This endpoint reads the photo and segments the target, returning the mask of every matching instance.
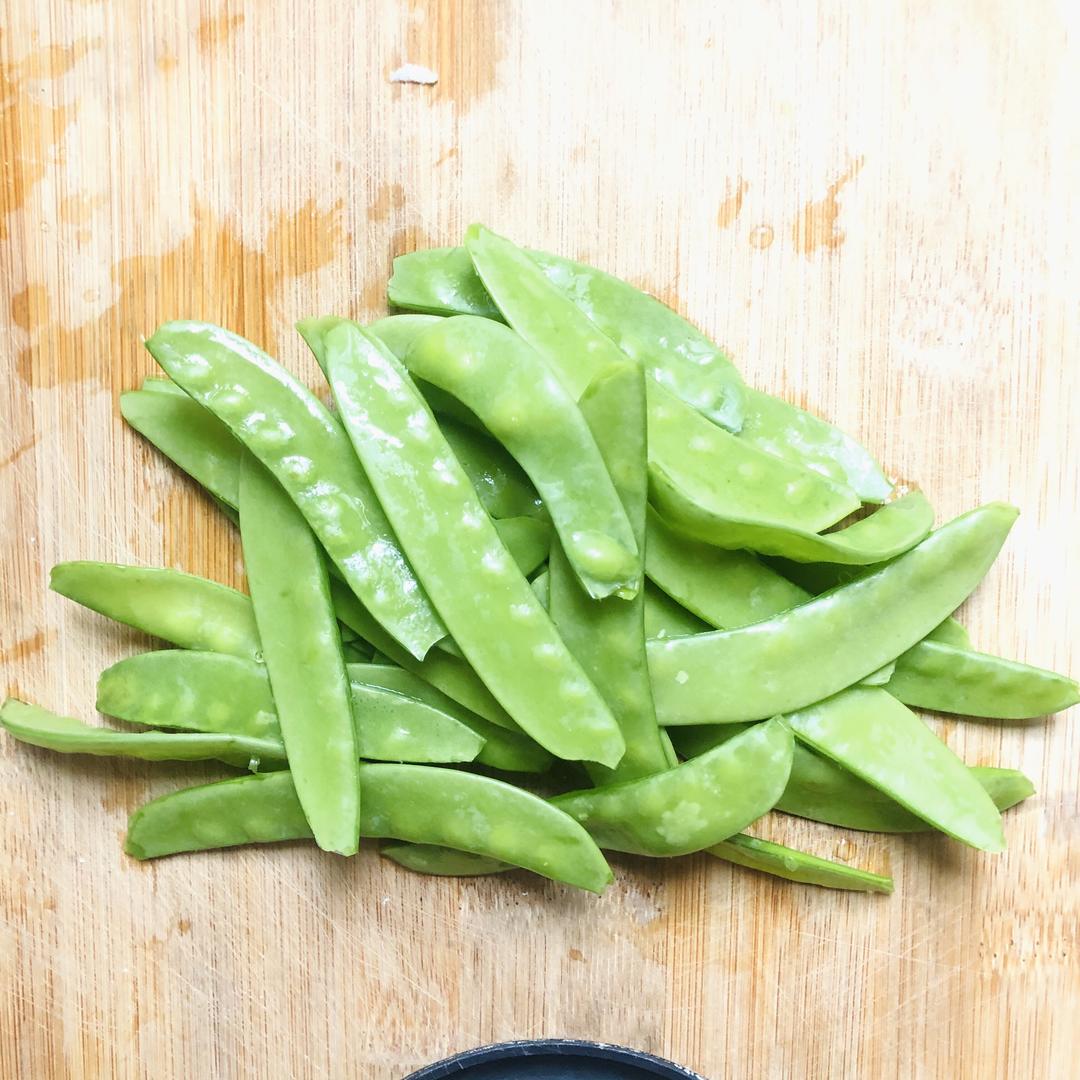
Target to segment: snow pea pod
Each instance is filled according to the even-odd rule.
[[[1056,673],[936,641],[925,641],[898,658],[894,672],[884,688],[907,705],[944,712],[997,719],[1025,719],[1054,713],[1080,702],[1080,689],[1075,681]]]
[[[680,533],[725,549],[745,548],[762,554],[781,555],[793,560],[834,562],[865,565],[891,559],[913,547],[927,535],[933,524],[933,509],[921,492],[912,492],[848,527],[822,535],[796,526],[747,517],[741,520],[732,515],[717,512],[687,496],[682,483],[655,462],[650,469],[650,500],[662,517]]]
[[[120,410],[126,422],[187,472],[212,494],[230,506],[236,507],[240,456],[244,448],[214,415],[176,388],[176,392],[142,390],[125,392],[120,395]]]
[[[241,466],[239,490],[241,539],[252,603],[282,735],[298,795],[319,847],[344,855],[355,854],[359,844],[360,792],[358,768],[359,748],[345,664],[331,600],[327,573],[317,540],[304,517],[279,483],[260,463],[248,455]]]
[[[170,379],[161,377],[147,376],[142,381],[140,389],[147,392],[170,393],[177,396],[183,397],[187,397],[185,391]]]
[[[994,852],[1004,850],[1001,816],[993,801],[961,760],[916,715],[882,689],[856,687],[802,710],[787,713],[785,719],[797,737],[883,792],[934,827],[975,848]]]
[[[594,782],[600,784],[632,779],[667,769],[669,762],[656,720],[647,663],[643,615],[644,596],[641,589],[631,601],[615,597],[594,601],[577,580],[559,543],[552,548],[549,566],[551,615],[558,632],[615,715],[626,743],[626,754],[613,772],[599,765],[588,768]],[[603,375],[582,395],[580,406],[625,509],[639,550],[644,547],[647,488],[646,453],[645,377],[640,367],[627,362]]]
[[[775,809],[786,813],[841,827],[873,832],[892,833],[926,832],[931,828],[926,821],[901,805],[888,794],[863,780],[841,765],[796,742],[792,769],[788,784]],[[1008,810],[1034,793],[1032,782],[1018,770],[969,765],[969,772],[990,797],[999,811]]]
[[[500,320],[500,312],[474,267],[468,251],[464,247],[456,246],[416,251],[394,258],[392,275],[388,283],[387,298],[391,307],[435,315],[471,314]]]
[[[505,326],[486,320],[460,317],[443,320],[416,339],[405,360],[408,370],[459,398],[480,417],[490,431],[520,464],[539,492],[571,565],[591,596],[598,600],[613,593],[631,597],[640,585],[640,558],[629,521],[593,437],[576,404],[547,369],[541,357]]]
[[[765,452],[803,466],[848,486],[866,503],[881,503],[891,494],[893,487],[876,461],[858,442],[828,422],[781,399],[748,387],[744,390],[744,418],[739,437]]]
[[[508,519],[516,517],[546,517],[546,511],[535,489],[517,462],[491,437],[470,429],[450,419],[439,418],[440,427],[448,443],[472,482],[487,512],[495,519]]]
[[[286,757],[270,683],[263,665],[217,654],[180,651],[143,653],[118,662],[104,672],[98,681],[97,708],[107,715],[149,726],[248,736],[276,743],[278,759]],[[364,681],[365,665],[349,666],[351,703],[357,721],[357,752],[363,760],[426,762],[468,762],[478,758],[485,740],[467,724],[431,704],[397,690]]]
[[[419,765],[368,764],[359,767],[364,794],[360,831],[367,838],[389,838],[448,847],[490,857],[581,888],[601,893],[613,877],[599,848],[576,822],[540,798],[501,781],[460,771]],[[311,832],[298,800],[290,772],[282,771],[186,789],[157,799],[136,810],[129,822],[126,851],[138,859],[146,859],[182,852],[310,837]]]
[[[647,582],[645,590],[644,614],[646,639],[663,639],[707,632],[714,628],[683,607],[651,582]]]
[[[705,849],[738,832],[771,809],[786,785],[792,757],[792,736],[781,720],[756,725],[707,753],[664,772],[604,787],[561,795],[551,801],[584,825],[602,848],[654,856],[682,855]]]
[[[742,834],[738,834],[708,849],[709,854],[740,866],[760,871],[792,881],[843,890],[869,892],[890,893],[894,890],[892,878],[829,860],[767,840]]]
[[[506,863],[489,857],[431,845],[390,841],[380,845],[380,854],[411,871],[431,876],[451,876],[455,877],[480,876],[504,872],[512,868]]]
[[[279,764],[284,761],[284,749],[280,741],[224,732],[194,734],[156,731],[132,732],[88,725],[76,719],[55,714],[39,707],[10,698],[0,708],[0,725],[21,742],[63,753],[133,758],[151,761],[196,761],[217,759],[241,768],[258,769],[261,763]]]
[[[50,574],[50,589],[103,615],[185,648],[214,651],[256,660],[261,659],[261,645],[249,597],[227,586],[175,570],[83,561],[56,564]]]
[[[581,273],[562,288],[552,283],[530,255],[506,239],[475,223],[466,232],[465,245],[478,277],[508,323],[531,344],[541,337],[582,368],[581,377],[587,386],[606,365],[600,350],[586,341],[605,334],[613,349],[631,357],[658,382],[716,423],[737,432],[742,424],[744,384],[726,355],[662,304],[606,275]],[[662,363],[656,363],[656,342],[663,342]],[[598,326],[597,312],[603,312],[603,326]]]
[[[724,513],[758,518],[764,511],[776,522],[785,522],[813,532],[831,525],[859,506],[859,499],[851,489],[812,471],[771,456],[730,435],[678,395],[679,382],[669,368],[649,370],[653,377],[647,380],[649,461],[665,469],[695,502],[703,500]],[[630,334],[631,353],[624,352],[563,292],[550,282],[526,254],[506,240],[476,225],[469,229],[466,244],[477,270],[514,330],[542,356],[575,400],[607,368],[620,365],[628,354],[641,361],[640,343]],[[709,359],[699,352],[695,359],[707,365]]]
[[[262,351],[239,336],[204,322],[166,322],[145,344],[157,361],[195,400],[215,413],[284,486],[351,587],[383,626],[419,658],[446,631],[411,570],[341,426],[311,392]]]
[[[398,361],[379,343],[354,324],[342,323],[327,335],[327,375],[346,428],[382,503],[462,652],[498,701],[526,732],[557,756],[616,765],[624,752],[624,742],[614,717],[561,640],[519,569],[514,565],[429,410]],[[487,622],[475,619],[478,594],[487,609]]]
[[[1014,507],[992,503],[955,519],[910,551],[874,573],[773,618],[748,627],[649,643],[649,658],[658,718],[664,726],[759,719],[805,707],[858,682],[917,643],[974,590],[992,563],[1018,514]]]

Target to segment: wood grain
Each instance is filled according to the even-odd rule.
[[[1066,0],[869,3],[430,2],[413,3],[8,0],[0,46],[0,320],[3,336],[0,442],[3,690],[89,717],[97,672],[148,642],[48,593],[47,567],[73,556],[165,564],[241,584],[238,539],[205,498],[121,424],[115,397],[152,369],[139,341],[165,317],[209,317],[252,337],[313,379],[292,321],[318,312],[380,315],[391,256],[418,245],[455,242],[473,219],[532,244],[592,261],[656,291],[729,347],[749,381],[832,417],[930,494],[941,520],[989,498],[1012,499],[1024,512],[1003,557],[963,615],[980,647],[1062,670],[1080,671],[1078,520],[1080,297],[1077,7]],[[618,860],[619,883],[600,901],[519,876],[458,884],[413,877],[367,853],[347,863],[300,846],[136,864],[120,852],[126,812],[146,797],[215,771],[57,758],[3,741],[0,751],[0,1076],[396,1077],[449,1051],[509,1037],[561,1034],[634,1044],[718,1077],[1066,1077],[1079,1054],[1077,718],[1025,725],[939,724],[967,761],[1021,766],[1036,779],[1040,795],[1008,817],[1009,854],[991,859],[936,838],[883,839],[778,820],[774,836],[896,876],[897,895],[877,899],[788,886],[707,860]],[[437,70],[436,87],[390,84],[387,74],[408,60]]]

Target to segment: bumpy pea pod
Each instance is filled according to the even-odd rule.
[[[560,545],[555,543],[550,557],[550,611],[557,630],[615,715],[626,743],[626,754],[613,772],[598,765],[588,768],[596,784],[633,779],[664,770],[669,764],[654,711],[646,653],[643,614],[644,597],[641,589],[631,601],[615,597],[593,601],[576,578]],[[647,488],[646,455],[645,376],[639,367],[628,362],[600,377],[582,396],[580,406],[631,522],[638,548],[644,548]]]
[[[912,492],[848,527],[822,535],[806,529],[765,519],[739,518],[728,512],[720,512],[686,494],[685,481],[670,473],[657,461],[650,466],[650,500],[663,518],[679,533],[725,549],[746,549],[769,555],[781,555],[796,561],[826,561],[863,565],[882,562],[903,553],[925,538],[934,523],[932,507],[920,492]]]
[[[784,793],[775,809],[797,816],[845,828],[882,833],[908,833],[929,831],[927,822],[901,805],[886,793],[863,780],[844,767],[796,742],[791,775]],[[1034,787],[1029,779],[1018,770],[970,765],[969,772],[985,790],[999,811],[1005,811],[1032,795]]]
[[[551,281],[619,348],[642,364],[660,384],[729,430],[740,430],[733,412],[725,416],[707,406],[719,389],[726,403],[728,376],[716,379],[715,368],[723,369],[723,353],[677,313],[624,281],[585,265],[547,253],[530,250],[529,255]],[[869,452],[831,425],[783,401],[742,386],[742,437],[764,450],[800,464],[850,486],[864,502],[879,502],[892,487]],[[470,314],[499,319],[501,314],[477,275],[467,252],[461,248],[445,248],[414,252],[395,259],[389,290],[390,302],[398,307],[447,315]]]
[[[610,711],[561,640],[522,574],[511,560],[429,410],[398,361],[381,344],[354,324],[343,323],[327,335],[327,376],[349,435],[382,503],[462,652],[498,701],[526,732],[557,756],[616,765],[626,747]],[[481,597],[491,625],[476,620],[477,595]]]
[[[990,797],[964,764],[919,717],[882,689],[854,688],[784,717],[798,738],[879,789],[937,829],[973,847],[991,852],[1005,850],[1000,813]]]
[[[278,718],[297,792],[317,843],[325,850],[349,856],[358,850],[360,813],[359,748],[347,675],[330,594],[327,572],[317,540],[296,505],[266,469],[249,455],[242,463],[239,488],[241,538],[251,597]]]
[[[127,423],[178,464],[213,495],[231,507],[237,506],[239,465],[243,447],[219,419],[176,387],[174,391],[148,390],[131,391],[120,394],[120,410]]]
[[[453,394],[471,408],[528,474],[544,502],[568,559],[590,595],[597,599],[616,593],[631,597],[640,585],[640,558],[629,521],[593,437],[576,404],[550,372],[541,357],[505,326],[486,320],[464,317],[442,320],[416,340],[404,361],[410,372]]]
[[[917,643],[972,592],[989,569],[1017,515],[1016,509],[996,502],[962,516],[944,526],[912,550],[872,574],[775,617],[748,627],[649,643],[649,657],[658,717],[663,726],[758,719],[803,708],[863,679]]]
[[[737,865],[767,873],[795,882],[842,890],[884,893],[893,892],[893,878],[829,860],[770,841],[742,834],[738,834],[708,849],[709,854]]]
[[[859,499],[849,488],[809,470],[771,456],[721,430],[668,386],[670,372],[653,369],[647,383],[650,467],[656,462],[682,485],[687,496],[725,514],[785,523],[813,532],[831,525],[859,506]],[[543,357],[572,397],[579,398],[589,384],[608,367],[617,366],[628,356],[563,292],[549,281],[523,250],[476,225],[469,230],[466,244],[478,271],[511,326]]]
[[[257,770],[262,763],[279,764],[285,760],[284,748],[279,740],[260,738],[242,734],[223,733],[128,732],[86,724],[76,719],[58,715],[36,706],[9,698],[0,709],[0,725],[21,742],[63,753],[136,758],[151,761],[197,761],[217,759],[239,767]]]
[[[419,659],[446,631],[408,564],[342,428],[320,401],[305,387],[262,351],[237,335],[205,322],[166,322],[145,344],[160,366],[199,403],[214,412],[280,482],[300,509],[349,585],[383,626]]]
[[[584,825],[602,848],[652,856],[673,856],[703,850],[737,833],[771,809],[786,785],[792,757],[792,734],[779,719],[756,725],[711,751],[667,771],[643,778],[559,796],[551,801]]]
[[[213,653],[164,651],[140,654],[118,662],[104,672],[97,683],[97,709],[108,715],[147,726],[249,736],[276,743],[278,759],[286,759],[274,700],[265,668],[255,663]],[[361,759],[423,763],[466,762],[476,760],[484,745],[483,737],[466,724],[430,703],[363,680],[363,664],[349,670],[353,714],[361,719],[357,732],[357,748]]]
[[[360,827],[365,838],[389,838],[448,847],[496,859],[599,894],[613,878],[602,853],[584,830],[568,816],[536,796],[498,780],[459,771],[419,765],[370,764],[359,766],[364,795]],[[289,772],[283,771],[182,790],[154,800],[135,811],[129,822],[126,851],[139,859],[253,843],[307,838],[311,834]]]
[[[62,563],[53,567],[50,578],[50,589],[103,615],[185,648],[214,651],[254,660],[261,659],[261,645],[249,597],[224,585],[175,570],[82,561]]]
[[[1080,689],[1075,681],[1056,673],[936,641],[926,641],[897,658],[895,671],[884,687],[899,700],[916,707],[970,716],[1005,719],[1025,719],[1054,713],[1080,702]]]

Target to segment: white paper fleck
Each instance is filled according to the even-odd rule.
[[[390,82],[411,83],[426,85],[432,85],[438,82],[438,74],[431,69],[414,63],[408,62],[399,67],[390,74]]]

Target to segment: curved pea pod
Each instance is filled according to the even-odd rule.
[[[240,467],[240,528],[245,565],[264,658],[281,729],[297,791],[319,847],[345,855],[356,853],[359,840],[358,738],[344,658],[331,599],[326,568],[318,541],[298,508],[266,468],[248,454]]]
[[[408,870],[427,875],[460,877],[496,874],[511,869],[508,864],[489,857],[432,845],[390,841],[380,845],[380,854]]]
[[[809,469],[771,455],[714,425],[654,382],[648,392],[649,453],[650,475],[654,487],[673,486],[676,492],[669,500],[676,509],[685,503],[694,508],[693,521],[715,522],[715,530],[737,529],[744,523],[776,530],[789,529],[815,535],[860,507],[860,500],[851,489]]]
[[[133,758],[151,761],[180,761],[221,760],[239,767],[257,769],[262,762],[278,764],[284,761],[284,749],[280,741],[230,733],[197,734],[151,731],[130,732],[89,725],[73,718],[58,715],[36,706],[9,698],[0,709],[0,725],[21,742],[63,753]]]
[[[352,682],[383,688],[417,700],[446,715],[452,717],[482,739],[484,744],[474,759],[480,764],[502,771],[540,773],[547,771],[553,760],[551,754],[525,734],[497,726],[465,708],[419,676],[402,668],[374,662],[348,665]]]
[[[103,615],[185,648],[208,650],[256,660],[261,659],[261,645],[249,597],[227,586],[175,570],[83,561],[56,564],[50,573],[50,589]]]
[[[806,602],[810,594],[766,567],[749,552],[726,550],[679,535],[650,507],[645,558],[646,573],[650,580],[683,607],[714,628],[730,629],[755,623]]]
[[[465,245],[477,274],[507,322],[531,344],[541,337],[567,355],[564,363],[580,366],[583,385],[576,396],[601,372],[605,359],[594,346],[596,334],[605,335],[613,346],[642,366],[657,381],[712,421],[737,432],[742,424],[744,384],[728,357],[691,326],[658,301],[608,275],[583,267],[562,265],[559,283],[549,280],[544,262],[476,223],[467,229]]]
[[[924,641],[898,658],[895,669],[885,688],[899,700],[911,706],[970,716],[1003,719],[1023,719],[1047,715],[1067,708],[1080,701],[1080,689],[1075,681],[1056,673],[936,641]]]
[[[631,597],[640,586],[640,560],[630,523],[591,433],[576,404],[550,372],[541,357],[508,328],[488,320],[462,317],[443,320],[416,340],[404,361],[410,372],[454,395],[471,409],[524,469],[543,501],[571,565],[591,596],[597,599],[616,593]]]
[[[358,327],[346,322],[327,336],[327,374],[346,427],[377,493],[458,646],[496,699],[524,730],[555,755],[615,766],[624,752],[624,742],[614,717],[559,637],[523,575],[513,563],[427,407],[397,360]],[[484,605],[485,621],[476,619],[477,601]]]
[[[786,813],[845,828],[882,833],[909,833],[930,831],[931,827],[926,821],[901,805],[887,793],[869,784],[841,765],[796,742],[792,769],[788,784],[775,808]],[[999,811],[1007,810],[1035,793],[1031,781],[1018,770],[970,765],[969,772],[989,796]]]
[[[341,426],[314,395],[272,359],[244,338],[207,323],[181,321],[163,324],[145,344],[156,360],[175,382],[218,417],[270,471],[290,495],[351,588],[394,637],[420,658],[447,632],[408,564]]]
[[[787,714],[785,719],[797,737],[885,793],[932,826],[973,847],[991,852],[1005,850],[1000,813],[987,793],[960,759],[933,733],[921,719],[885,691],[872,688],[853,688],[808,708]]]
[[[995,502],[951,521],[913,549],[877,571],[771,619],[744,628],[649,643],[649,658],[658,718],[664,726],[759,719],[804,708],[860,681],[913,646],[974,590],[996,557],[1017,515],[1015,508]]]
[[[933,509],[921,493],[913,492],[881,508],[866,518],[835,532],[820,535],[807,529],[763,519],[740,519],[717,512],[687,496],[684,484],[657,463],[650,468],[650,498],[657,510],[675,530],[690,537],[726,549],[745,548],[765,555],[781,555],[796,561],[825,561],[861,565],[883,562],[905,552],[925,538],[933,524]]]
[[[98,682],[97,709],[108,715],[147,726],[243,735],[276,743],[278,759],[286,758],[276,709],[265,668],[255,663],[213,653],[164,651],[140,654],[118,662],[104,672]],[[357,718],[357,748],[360,759],[422,763],[470,762],[478,758],[486,740],[469,725],[429,703],[401,691],[363,681],[364,664],[349,669],[352,708]]]
[[[738,834],[708,849],[708,853],[728,862],[795,882],[842,890],[867,892],[890,893],[894,890],[892,878],[826,859],[770,841],[742,834]]]
[[[413,252],[395,258],[387,292],[388,304],[393,307],[437,315],[471,314],[500,320],[501,313],[475,270],[468,251],[463,247],[442,247]]]
[[[783,790],[791,767],[792,735],[781,720],[776,719],[757,725],[711,751],[667,771],[644,778],[559,796],[551,801],[584,825],[602,848],[652,856],[674,856],[706,849],[738,832],[770,810]]]
[[[828,422],[779,398],[748,387],[744,390],[744,416],[740,437],[767,453],[801,465],[848,486],[866,503],[879,503],[888,498],[894,488],[879,465],[858,442]]]
[[[370,764],[359,767],[364,794],[360,832],[368,838],[389,838],[446,847],[487,856],[599,894],[613,878],[602,853],[581,826],[540,798],[501,781],[460,771],[417,765]],[[181,852],[311,837],[311,833],[298,800],[290,772],[284,771],[186,789],[157,799],[136,810],[129,822],[126,852],[143,860]]]
[[[232,508],[237,506],[239,465],[243,447],[214,415],[174,386],[174,390],[147,390],[143,389],[120,394],[120,409],[125,421],[189,474],[212,494]]]

